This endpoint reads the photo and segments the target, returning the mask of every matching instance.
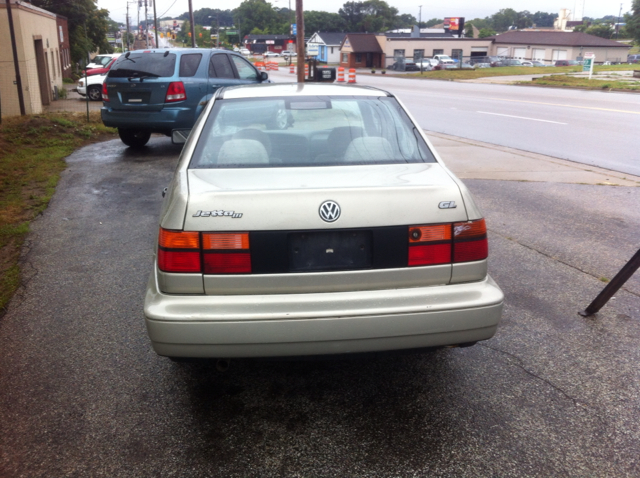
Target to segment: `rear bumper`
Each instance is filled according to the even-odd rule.
[[[126,128],[143,129],[155,132],[169,134],[173,129],[184,128],[192,128],[196,119],[194,111],[190,108],[178,107],[165,107],[161,110],[155,111],[139,111],[115,110],[105,105],[101,110],[101,117],[104,125],[109,127]]]
[[[503,293],[490,277],[480,282],[453,285],[369,291],[295,294],[206,296],[194,295],[167,295],[159,292],[155,272],[150,279],[145,300],[146,325],[154,350],[160,355],[176,357],[205,357],[218,358],[322,355],[394,350],[451,345],[488,339],[495,334],[502,313]]]

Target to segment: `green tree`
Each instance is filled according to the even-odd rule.
[[[425,28],[429,28],[434,26],[436,25],[443,24],[445,19],[433,18],[431,19],[425,23]]]
[[[483,28],[479,30],[479,38],[484,38],[494,36],[496,33],[496,31],[492,29],[488,28]]]
[[[473,30],[474,24],[470,22],[466,22],[468,23],[465,23],[464,36],[466,38],[473,38],[474,33]]]
[[[631,13],[625,15],[626,25],[625,29],[627,34],[632,38],[637,45],[640,45],[640,0],[634,0],[631,9]]]
[[[346,31],[346,24],[343,18],[338,13],[330,13],[322,11],[307,11],[304,15],[304,20],[306,36],[310,36],[314,33],[319,32],[342,32]]]
[[[491,17],[492,28],[498,32],[504,32],[508,30],[512,26],[517,26],[519,16],[517,12],[510,8],[505,8],[507,9],[502,9],[493,15]]]
[[[243,35],[254,31],[258,31],[263,34],[275,34],[282,33],[283,27],[280,17],[272,5],[264,0],[245,0],[233,11],[234,25],[241,29],[241,34]]]
[[[607,39],[611,39],[614,34],[614,28],[609,24],[601,24],[597,25],[594,25],[586,29],[586,33],[592,35]]]
[[[370,32],[374,33],[390,29],[397,28],[399,21],[397,9],[388,5],[384,0],[367,0],[363,2],[351,2],[345,3],[338,13],[344,20],[348,31],[357,32]]]
[[[87,59],[88,54],[95,51],[108,52],[113,51],[107,40],[107,34],[109,30],[109,14],[108,10],[97,8],[96,0],[31,0],[33,5],[43,9],[66,17],[68,21],[69,39],[71,47],[71,57],[74,63]]]
[[[534,14],[532,18],[534,24],[538,27],[553,27],[554,22],[558,15],[559,14],[552,14],[538,11]]]

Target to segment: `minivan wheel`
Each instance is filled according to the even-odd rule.
[[[149,140],[151,133],[152,132],[144,130],[130,129],[118,128],[118,132],[121,140],[125,144],[130,147],[135,148],[140,148],[146,145]]]
[[[87,92],[88,96],[91,101],[100,101],[102,98],[102,90],[101,86],[94,85],[89,87]]]

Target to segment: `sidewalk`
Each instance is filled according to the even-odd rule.
[[[514,181],[580,184],[635,187],[640,187],[640,177],[599,168],[595,166],[559,159],[543,155],[510,148],[427,131],[427,135],[448,167],[461,179],[488,179]]]

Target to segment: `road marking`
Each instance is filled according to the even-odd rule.
[[[593,110],[613,112],[635,114],[640,114],[640,111],[621,110],[615,109],[594,107],[584,106],[580,106],[565,104],[561,104],[542,102],[529,101],[523,100],[519,100],[500,98],[486,98],[488,99],[502,101],[514,102],[531,104],[555,106],[572,108]]]
[[[567,123],[538,119],[526,117],[516,116],[503,114],[493,113],[489,112],[477,111],[478,113],[485,114],[500,116],[528,120],[535,121],[544,122],[556,124],[566,125]]]

